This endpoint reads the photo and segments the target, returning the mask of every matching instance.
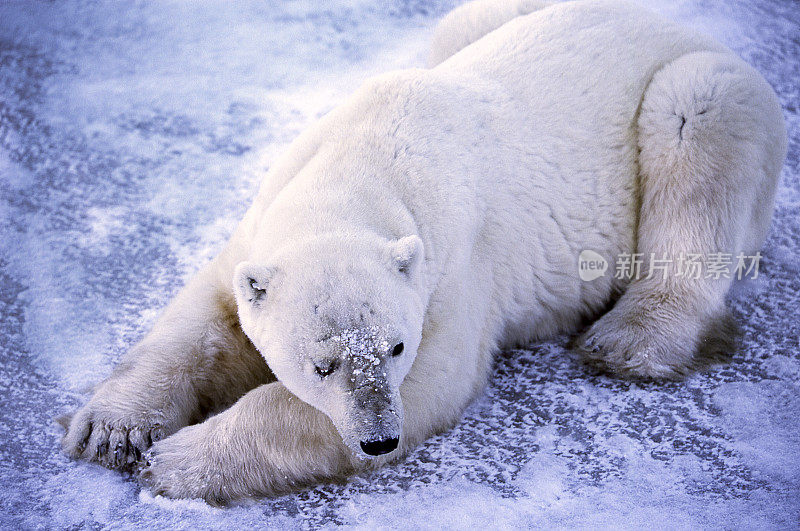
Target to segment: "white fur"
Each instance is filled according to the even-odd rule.
[[[723,316],[728,281],[636,280],[629,284],[607,275],[590,282],[580,281],[576,264],[580,251],[590,249],[610,258],[625,252],[752,252],[760,247],[769,223],[776,182],[785,152],[785,131],[777,100],[764,79],[721,45],[627,3],[596,1],[557,4],[479,1],[452,12],[437,30],[430,61],[436,68],[393,72],[370,80],[346,102],[300,136],[265,180],[261,191],[225,250],[182,291],[150,334],[72,422],[64,444],[69,453],[115,466],[134,461],[149,442],[137,434],[159,429],[173,435],[153,445],[142,479],[158,493],[221,502],[258,494],[273,494],[385,463],[453,424],[486,381],[496,349],[577,330],[585,317],[594,317],[621,293],[615,307],[592,326],[580,347],[592,358],[619,373],[659,377],[685,373],[709,329]],[[400,449],[368,461],[359,443],[400,435]],[[179,429],[204,413],[225,410],[204,423]],[[399,356],[390,353],[400,341],[405,347]],[[262,353],[278,382],[255,353]]]

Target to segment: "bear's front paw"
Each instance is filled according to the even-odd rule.
[[[589,364],[627,377],[651,379],[680,379],[689,373],[694,367],[696,344],[688,327],[683,322],[659,319],[645,310],[634,309],[627,312],[624,308],[615,307],[591,326],[587,332],[576,340],[575,345],[585,361]]]
[[[231,500],[231,487],[236,483],[230,476],[235,474],[224,474],[224,462],[218,458],[213,437],[213,427],[209,424],[215,419],[210,419],[204,423],[184,428],[173,435],[156,443],[145,455],[144,465],[139,474],[139,482],[154,494],[172,498],[201,499],[212,505],[221,505]]]
[[[67,431],[62,440],[62,447],[66,454],[73,458],[81,458],[91,461],[95,461],[109,468],[123,470],[131,470],[139,462],[143,453],[155,442],[165,437],[178,428],[176,421],[167,412],[166,408],[144,405],[138,401],[125,397],[124,393],[117,394],[105,383],[86,405],[77,411],[71,419],[64,417],[62,421]]]

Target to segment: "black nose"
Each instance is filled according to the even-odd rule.
[[[376,456],[385,454],[390,452],[397,448],[399,441],[398,437],[383,440],[373,441],[361,441],[360,445],[362,449],[366,454]]]

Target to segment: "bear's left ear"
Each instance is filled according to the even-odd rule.
[[[389,253],[392,264],[397,271],[409,277],[413,275],[416,271],[423,258],[424,250],[422,241],[417,235],[411,235],[389,243]]]
[[[249,303],[257,305],[265,301],[267,297],[268,287],[276,271],[275,268],[268,267],[248,262],[242,262],[235,269],[233,282],[236,297],[239,304]]]

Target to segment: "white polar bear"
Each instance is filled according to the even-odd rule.
[[[576,259],[586,248],[610,259],[621,253],[753,253],[760,248],[769,225],[777,180],[786,149],[785,129],[776,96],[762,77],[723,46],[627,3],[593,1],[556,4],[482,1],[465,5],[447,16],[436,31],[431,68],[390,73],[368,81],[355,95],[301,135],[267,176],[257,198],[223,252],[181,291],[150,333],[127,357],[71,422],[63,443],[68,453],[120,469],[136,464],[151,444],[140,478],[156,492],[173,497],[201,497],[213,503],[283,492],[396,460],[423,440],[454,425],[487,380],[494,352],[501,348],[575,330],[619,296],[613,308],[595,322],[578,345],[588,357],[621,374],[675,377],[696,364],[698,348],[725,329],[725,295],[731,280],[670,275],[626,281],[607,274],[589,282],[580,281]]]

